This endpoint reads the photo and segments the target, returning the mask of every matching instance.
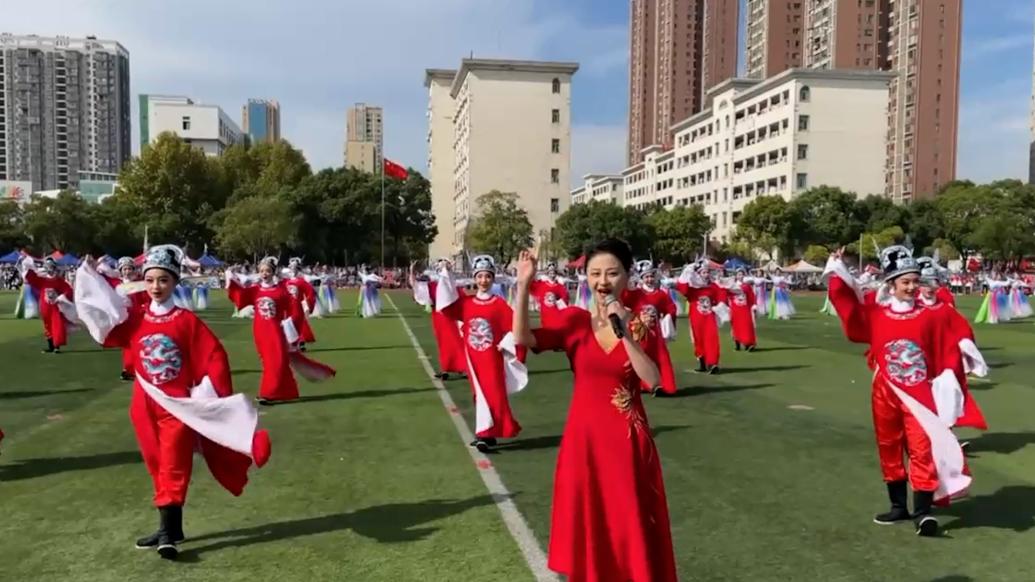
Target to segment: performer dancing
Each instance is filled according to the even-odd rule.
[[[414,270],[416,263],[412,263],[410,270],[410,283],[415,293],[415,299],[420,304],[431,309],[432,332],[435,338],[438,353],[439,371],[435,376],[442,380],[448,380],[451,373],[461,375],[465,374],[467,367],[463,343],[460,332],[460,324],[447,316],[436,308],[435,303],[440,283],[437,273],[429,271],[425,273],[425,281],[419,281],[416,276]],[[449,261],[445,259],[439,259],[436,263],[436,269],[440,272],[448,267]],[[461,290],[456,290],[457,295],[461,294]],[[426,290],[417,291],[426,286]],[[456,285],[451,281],[446,283]]]
[[[452,320],[463,323],[464,348],[475,407],[475,440],[470,444],[485,453],[497,445],[497,439],[517,437],[522,428],[514,417],[508,396],[524,389],[528,382],[527,372],[519,359],[511,328],[513,320],[512,310],[505,300],[491,293],[495,272],[495,262],[490,256],[477,256],[472,262],[476,293],[473,297],[460,293],[447,266],[442,269],[437,287],[436,308]]]
[[[791,278],[777,275],[771,277],[772,284],[771,299],[768,311],[768,317],[772,320],[789,320],[796,312],[790,294],[790,286]]]
[[[1033,312],[1026,290],[1029,286],[1016,274],[1009,281],[1009,299],[1011,314],[1013,319],[1024,319],[1032,316]]]
[[[728,311],[724,304],[728,298],[726,292],[711,281],[710,274],[705,260],[695,265],[688,265],[679,278],[675,288],[687,299],[689,306],[689,319],[695,354],[699,364],[697,372],[715,374],[719,373],[720,343],[718,329],[719,323],[716,310],[721,314],[728,315]]]
[[[1012,312],[1009,308],[1009,294],[1008,290],[1009,284],[1005,279],[989,279],[986,284],[988,288],[981,306],[975,318],[975,323],[997,324],[1011,320]]]
[[[291,297],[284,284],[276,280],[277,258],[266,257],[260,261],[258,269],[259,285],[243,286],[237,279],[232,270],[227,270],[226,274],[228,298],[239,309],[253,305],[255,315],[253,322],[253,338],[262,366],[262,373],[257,401],[263,405],[270,405],[299,399],[298,384],[291,370],[292,366],[311,382],[329,379],[336,374],[334,369],[292,351],[291,345],[299,338],[290,316]]]
[[[588,311],[592,308],[592,302],[591,291],[588,285],[588,278],[585,273],[584,269],[580,269],[576,275],[578,283],[577,284],[575,302],[575,306]]]
[[[566,280],[559,276],[556,263],[550,262],[544,275],[532,283],[530,293],[535,299],[539,307],[541,324],[545,327],[550,327],[560,322],[559,313],[568,306],[569,298]]]
[[[574,390],[556,464],[547,567],[574,582],[597,581],[675,582],[676,573],[666,496],[660,461],[640,395],[640,385],[658,385],[661,375],[641,342],[658,341],[652,333],[634,334],[631,324],[640,305],[622,303],[615,298],[627,288],[633,253],[624,242],[610,239],[595,246],[587,255],[587,272],[594,295],[594,310],[568,309],[560,313],[560,325],[532,330],[529,323],[529,290],[536,273],[535,257],[525,250],[519,255],[518,290],[513,327],[518,343],[536,351],[564,350],[574,372]],[[638,289],[624,297],[637,302],[642,296]]]
[[[764,276],[750,278],[746,280],[752,287],[756,302],[755,305],[755,313],[759,316],[767,316],[769,311],[769,294],[768,290],[771,282]]]
[[[98,263],[97,269],[115,290],[128,299],[133,310],[145,310],[151,301],[146,289],[137,272],[136,266],[133,258],[127,256],[119,259],[117,263],[117,271],[112,271],[109,265],[102,262]],[[128,348],[122,348],[122,367],[119,378],[124,381],[133,381],[135,377],[133,359],[134,351]]]
[[[734,281],[727,291],[730,314],[732,335],[736,351],[740,351],[742,348],[749,352],[755,351],[757,344],[757,338],[755,326],[755,313],[756,300],[753,287],[746,279],[744,270],[740,269],[736,272]]]
[[[55,261],[48,257],[44,262],[39,275],[35,271],[33,258],[27,257],[22,260],[21,267],[24,282],[40,300],[40,316],[43,323],[47,347],[42,352],[59,354],[61,348],[67,344],[68,327],[76,320],[75,309],[72,303],[73,291],[65,279],[57,275],[57,266]]]
[[[177,307],[172,299],[183,258],[181,249],[164,244],[148,250],[142,272],[152,301],[146,312],[130,310],[126,301],[97,273],[90,258],[78,269],[75,296],[79,316],[94,339],[108,347],[131,347],[138,354],[134,361],[136,374],[130,411],[138,443],[155,488],[154,503],[160,514],[160,528],[153,534],[137,541],[137,548],[156,548],[161,558],[174,559],[178,556],[177,544],[185,539],[182,526],[182,511],[191,477],[194,451],[198,447],[215,479],[234,496],[240,495],[247,481],[247,471],[253,463],[260,467],[270,458],[270,441],[266,430],[257,430],[258,412],[243,394],[233,394],[231,374],[226,352],[216,336],[194,313]]]
[[[622,302],[628,305],[638,304],[640,319],[652,333],[658,336],[661,341],[656,342],[656,361],[661,377],[661,384],[654,386],[644,386],[653,395],[657,395],[659,390],[670,395],[677,393],[676,377],[667,343],[676,339],[675,321],[676,309],[667,291],[658,287],[656,272],[651,260],[638,261],[634,266],[638,279],[637,289],[640,293],[637,301],[633,302],[630,297],[632,290],[623,292]]]
[[[302,271],[302,259],[296,257],[290,259],[285,281],[286,287],[292,299],[290,314],[294,326],[297,331],[299,338],[296,345],[300,351],[306,351],[306,343],[315,343],[316,339],[308,320],[308,315],[313,311],[316,301],[316,294],[314,288],[304,277]]]
[[[829,277],[829,293],[849,341],[869,344],[869,364],[875,370],[872,389],[872,408],[880,462],[892,509],[873,518],[878,525],[913,519],[917,535],[933,536],[938,534],[938,521],[931,515],[933,503],[965,493],[972,479],[966,473],[963,452],[949,427],[960,416],[956,404],[963,401],[962,391],[954,371],[959,359],[959,347],[947,329],[945,313],[918,305],[915,300],[921,269],[909,250],[900,245],[882,250],[880,258],[888,291],[886,297],[866,301],[841,259],[843,249],[830,256],[824,274]],[[914,511],[910,515],[907,502],[907,478],[914,490]],[[902,459],[907,454],[909,459],[908,470]]]
[[[365,266],[359,272],[360,281],[361,279],[357,309],[357,313],[364,318],[369,318],[374,317],[380,314],[382,309],[381,301],[378,290],[383,281],[382,278],[375,273],[368,273]]]

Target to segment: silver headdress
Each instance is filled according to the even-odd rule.
[[[179,279],[181,272],[181,268],[185,257],[185,253],[180,247],[173,245],[158,245],[148,249],[142,270],[145,274],[148,270],[157,268],[167,271],[175,277]]]

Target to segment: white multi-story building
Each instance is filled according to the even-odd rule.
[[[623,188],[624,180],[622,175],[586,174],[583,186],[571,191],[571,204],[581,204],[593,201],[606,202],[616,204],[623,204]]]
[[[764,81],[749,79],[731,79],[710,90],[705,110],[673,126],[676,146],[666,151],[656,145],[644,150],[644,161],[623,171],[622,205],[645,209],[655,206],[701,205],[714,223],[713,239],[729,241],[744,206],[761,195],[779,195],[789,200],[805,189],[827,184],[864,195],[884,192],[885,139],[888,127],[887,109],[892,73],[869,71],[817,70],[791,69]]]
[[[465,236],[468,225],[478,214],[477,199],[492,190],[517,193],[519,205],[528,213],[535,238],[540,241],[549,236],[555,220],[570,204],[569,182],[571,127],[570,123],[571,79],[579,66],[574,63],[477,59],[464,59],[449,86],[449,99],[440,93],[445,84],[443,71],[427,71],[426,83],[432,89],[429,98],[429,164],[432,174],[432,209],[438,222],[451,213],[452,228],[441,229],[432,245],[433,256],[458,256],[467,251],[486,250],[469,248]],[[440,173],[452,166],[452,205],[436,203],[443,199],[445,186]],[[449,151],[443,144],[444,120],[451,118],[452,142]]]
[[[425,86],[429,90],[427,149],[428,147],[427,168],[431,191],[433,215],[437,229],[437,236],[430,245],[429,256],[433,258],[453,257],[454,225],[454,179],[453,118],[455,102],[451,94],[452,82],[456,75],[456,70],[430,69],[426,71]]]
[[[220,156],[230,146],[243,143],[244,139],[242,131],[234,121],[218,106],[195,103],[191,98],[180,96],[140,95],[141,141],[142,146],[154,142],[161,133],[172,131],[187,143],[203,151],[207,156]]]

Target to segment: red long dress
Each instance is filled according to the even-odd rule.
[[[860,301],[853,290],[839,276],[832,276],[828,285],[829,298],[836,310],[846,336],[851,342],[869,344],[868,363],[874,370],[871,405],[881,468],[885,482],[909,480],[914,490],[934,492],[939,488],[939,475],[929,437],[920,422],[894,390],[899,389],[921,405],[936,414],[937,410],[932,390],[932,381],[945,369],[955,369],[955,358],[959,358],[955,340],[945,327],[943,315],[916,302],[910,311],[898,313],[889,306],[867,300]],[[908,455],[908,466],[903,462]]]
[[[677,291],[687,298],[689,305],[689,319],[696,358],[704,360],[705,367],[710,368],[719,364],[720,352],[720,344],[717,319],[713,309],[715,305],[726,301],[726,295],[725,291],[713,283],[703,287],[693,287],[686,283],[678,282],[676,286]]]
[[[290,306],[290,316],[299,336],[300,343],[311,343],[316,341],[307,316],[315,309],[316,301],[316,292],[312,285],[301,276],[285,280],[286,288],[292,300]],[[308,312],[306,306],[308,304]]]
[[[289,317],[292,301],[284,284],[241,286],[237,281],[231,280],[227,289],[230,300],[239,310],[249,306],[254,306],[253,331],[254,342],[262,364],[262,374],[259,391],[259,397],[271,401],[285,401],[294,400],[299,397],[298,384],[291,370],[289,359],[289,346],[282,327],[282,320]]]
[[[522,428],[514,416],[509,403],[503,355],[498,348],[499,342],[512,330],[513,312],[507,302],[494,294],[485,299],[460,293],[455,302],[441,306],[442,313],[453,322],[462,322],[464,329],[464,350],[476,413],[476,436],[480,438],[510,438],[518,436]]]
[[[754,310],[756,298],[752,286],[741,282],[727,293],[729,302],[732,334],[734,341],[746,347],[751,347],[757,345],[757,340],[754,316]]]
[[[150,297],[146,291],[140,291],[126,295],[130,303],[130,309],[142,311],[146,310],[151,300]],[[133,351],[128,348],[121,349],[122,359],[122,372],[132,374],[134,369],[133,358]],[[124,283],[130,283],[134,280],[124,280],[120,278],[102,275],[115,290]]]
[[[662,336],[661,329],[661,318],[669,316],[674,323],[677,316],[676,306],[667,291],[660,289],[649,290],[642,288],[635,291],[627,291],[623,293],[622,300],[623,304],[640,303],[640,313],[650,312],[653,317],[654,323],[650,331],[660,339],[654,343],[656,347],[655,356],[655,362],[659,369],[661,380],[662,391],[667,394],[674,394],[678,391],[675,373],[667,343]],[[644,390],[650,390],[651,386],[644,386]]]
[[[228,397],[233,393],[231,373],[225,350],[211,330],[192,312],[174,306],[170,304],[156,312],[154,305],[145,311],[130,311],[128,320],[111,331],[104,341],[104,347],[129,347],[137,354],[134,360],[136,376],[130,408],[130,415],[145,464],[153,480],[155,507],[184,504],[191,477],[195,447],[199,446],[213,477],[228,491],[236,496],[243,492],[252,458],[219,445],[200,436],[151,398],[140,385],[141,378],[171,397],[185,398],[191,396],[191,389],[208,377],[219,397]],[[269,456],[269,437],[265,430],[255,432],[253,443],[255,463],[261,467]]]
[[[438,281],[429,281],[428,286],[432,310],[431,318],[432,322],[432,328],[436,342],[438,352],[439,370],[444,373],[465,373],[467,368],[460,331],[457,323],[435,308]]]
[[[606,353],[593,333],[591,313],[574,307],[562,312],[563,326],[534,330],[537,351],[565,350],[574,372],[574,392],[558,455],[555,477],[548,564],[551,570],[567,576],[570,582],[674,582],[676,575],[667,503],[659,456],[641,400],[639,381],[630,363],[622,342]],[[657,337],[647,333],[641,343],[657,342]],[[627,304],[635,313],[639,306]]]
[[[63,297],[69,301],[73,301],[73,289],[62,277],[39,276],[35,271],[29,270],[25,276],[25,281],[33,290],[40,299],[40,314],[46,338],[52,341],[55,348],[59,348],[67,344],[67,328],[68,322],[62,314],[57,304],[58,298]]]
[[[568,286],[560,282],[543,279],[537,279],[530,284],[529,289],[530,296],[536,299],[540,312],[540,322],[543,327],[555,327],[561,319],[559,315],[569,304]]]

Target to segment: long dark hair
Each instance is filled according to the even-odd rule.
[[[586,258],[586,266],[594,256],[602,254],[610,254],[619,260],[626,272],[630,272],[633,261],[633,255],[632,250],[626,241],[614,238],[608,238],[588,248],[585,254]]]

